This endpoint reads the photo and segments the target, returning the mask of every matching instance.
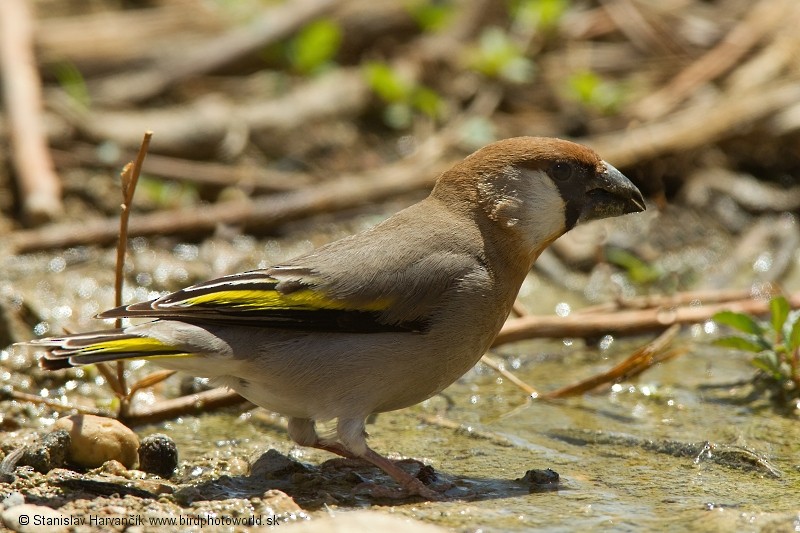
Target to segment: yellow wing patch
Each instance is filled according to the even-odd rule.
[[[174,348],[155,339],[144,337],[136,337],[102,341],[92,344],[81,349],[80,352],[85,354],[92,353],[118,353],[141,352],[147,352],[162,353],[166,351],[174,350]]]
[[[204,305],[226,306],[256,310],[263,309],[317,310],[321,309],[336,310],[380,311],[388,308],[390,304],[390,298],[382,298],[363,304],[328,298],[318,292],[308,289],[303,289],[286,294],[273,290],[227,290],[217,291],[185,299],[184,302],[190,306],[196,305],[200,306]]]

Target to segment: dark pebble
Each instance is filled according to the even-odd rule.
[[[139,469],[145,472],[155,474],[163,478],[169,478],[174,472],[178,464],[178,451],[175,442],[168,436],[161,434],[154,434],[142,439],[138,449],[139,461]]]
[[[531,492],[554,490],[558,489],[560,482],[560,474],[549,468],[547,469],[534,469],[527,471],[523,477],[518,480],[529,485]]]
[[[46,473],[55,468],[59,468],[63,467],[66,461],[67,453],[71,444],[71,438],[68,432],[64,429],[60,429],[47,434],[43,437],[38,445],[26,449],[21,458],[18,464],[30,466],[39,473]]]

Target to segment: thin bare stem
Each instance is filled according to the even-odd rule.
[[[119,237],[117,247],[115,277],[115,307],[122,306],[122,293],[124,277],[124,269],[130,213],[134,194],[143,163],[153,134],[150,130],[144,133],[139,151],[135,160],[125,165],[121,175],[123,198],[123,202],[121,206]],[[120,416],[127,412],[130,397],[125,378],[125,365],[123,361],[117,361],[117,379],[123,396],[120,407]],[[115,327],[122,328],[122,319],[116,319]]]

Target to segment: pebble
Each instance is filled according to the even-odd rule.
[[[69,433],[64,429],[60,429],[45,435],[37,446],[26,449],[19,463],[19,464],[31,466],[38,472],[45,474],[54,468],[60,468],[64,466],[71,440]]]
[[[91,415],[75,415],[58,419],[53,427],[57,430],[64,429],[70,434],[71,442],[67,457],[69,462],[77,466],[88,468],[97,468],[107,461],[114,460],[118,461],[128,468],[132,468],[137,464],[139,442],[138,438],[134,432],[118,421],[113,419]]]
[[[176,443],[168,436],[161,434],[154,434],[146,437],[142,440],[138,450],[140,470],[157,475],[163,478],[169,478],[175,470],[178,464],[178,452]]]

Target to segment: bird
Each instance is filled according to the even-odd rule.
[[[99,314],[98,318],[144,317],[153,320],[121,328],[44,338],[30,341],[45,351],[39,365],[48,370],[125,359],[144,359],[166,368],[208,378],[216,385],[229,387],[251,402],[288,418],[288,435],[297,444],[372,463],[395,479],[402,494],[436,500],[444,496],[368,446],[364,421],[373,414],[406,408],[436,395],[471,369],[489,348],[507,318],[522,283],[538,256],[555,240],[581,222],[645,211],[643,195],[628,178],[588,147],[562,139],[542,137],[513,137],[486,145],[439,175],[428,197],[364,231],[338,240],[272,267],[223,276],[147,301],[118,307]],[[335,431],[320,432],[318,424],[335,421]]]

